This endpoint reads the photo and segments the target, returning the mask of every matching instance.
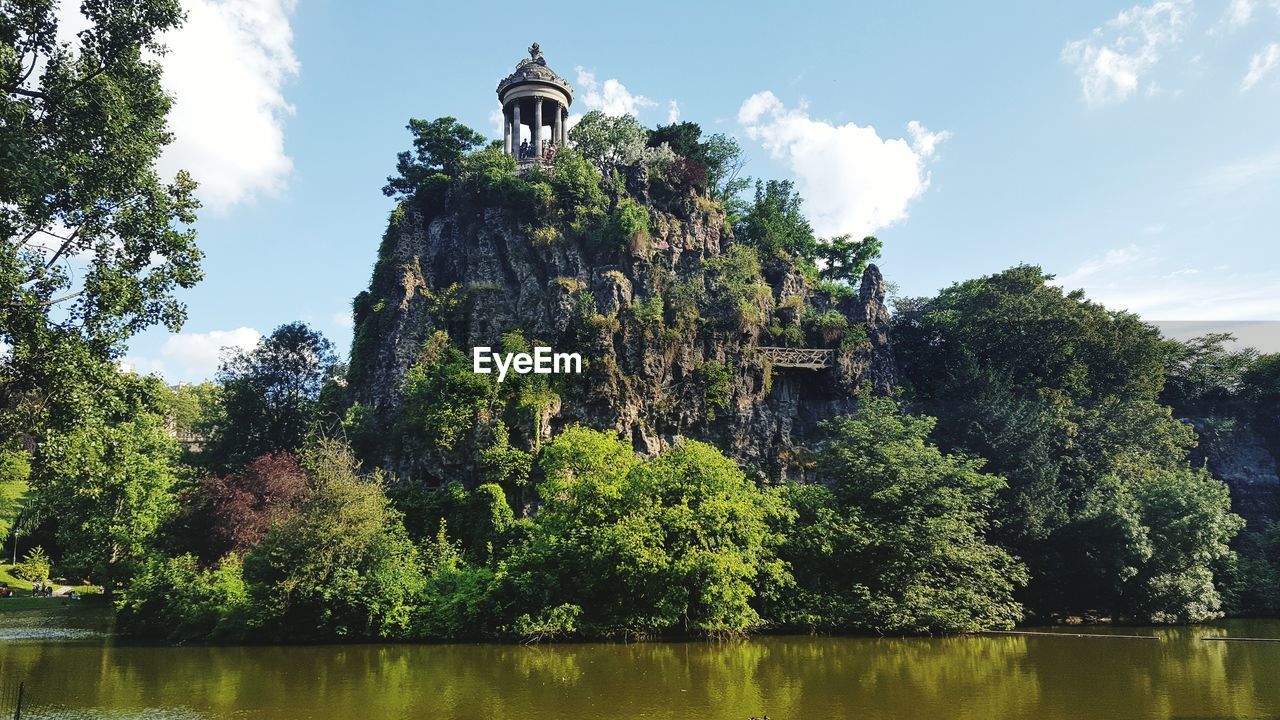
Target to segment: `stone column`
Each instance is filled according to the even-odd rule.
[[[521,127],[520,101],[518,99],[512,102],[512,112],[513,116],[512,127],[512,155],[519,160],[519,154]]]
[[[511,154],[512,150],[512,136],[511,117],[508,108],[503,107],[503,124],[504,146],[506,154]]]
[[[531,150],[535,157],[540,157],[540,144],[542,132],[543,117],[542,110],[542,97],[534,96],[534,120],[532,130]]]
[[[553,106],[554,113],[552,135],[552,142],[558,146],[562,143],[562,106],[558,103],[554,103]]]

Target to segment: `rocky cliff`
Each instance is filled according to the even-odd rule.
[[[1280,519],[1280,466],[1277,462],[1280,445],[1268,437],[1266,426],[1258,427],[1252,422],[1239,421],[1226,430],[1216,427],[1212,419],[1201,417],[1185,417],[1196,429],[1201,442],[1191,458],[1194,464],[1206,463],[1211,473],[1231,487],[1232,510],[1245,518],[1250,529],[1261,530],[1269,523]]]
[[[862,386],[884,392],[895,383],[882,276],[874,265],[867,268],[857,291],[820,283],[784,257],[762,258],[735,241],[722,209],[699,193],[657,188],[642,170],[604,185],[609,214],[638,207],[648,220],[614,245],[601,238],[609,224],[546,220],[560,199],[538,190],[531,205],[503,195],[524,195],[530,187],[556,185],[539,178],[510,179],[503,190],[476,191],[457,181],[435,193],[403,202],[390,220],[369,290],[355,300],[356,331],[350,374],[352,395],[367,414],[365,423],[373,460],[402,478],[471,481],[485,430],[478,426],[469,443],[442,453],[403,420],[405,377],[423,359],[424,344],[441,330],[469,360],[473,346],[501,347],[504,334],[516,330],[535,344],[583,355],[583,373],[555,378],[554,395],[533,423],[510,423],[513,446],[530,448],[571,422],[616,431],[642,452],[654,453],[681,436],[711,441],[744,466],[774,477],[802,477],[809,462],[808,449],[821,421],[852,409]],[[822,347],[833,350],[831,366],[821,370],[774,367],[762,346]],[[477,426],[493,421],[479,416]]]

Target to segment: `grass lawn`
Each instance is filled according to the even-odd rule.
[[[15,566],[11,564],[2,564],[0,568],[0,583],[5,583],[9,588],[30,593],[33,587],[31,582],[16,577],[13,573]],[[65,584],[51,579],[52,584],[56,587],[69,587],[83,597],[102,595],[102,587],[80,584]],[[1,601],[19,598],[0,598]],[[40,600],[45,598],[26,598]]]
[[[12,589],[31,591],[33,586],[31,582],[18,578],[13,575],[14,565],[10,564],[0,565],[0,582],[5,583]]]

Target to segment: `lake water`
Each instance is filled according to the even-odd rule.
[[[1280,643],[1209,641],[1205,637],[1280,637],[1280,620],[1240,620],[1193,628],[1133,628],[1057,629],[1063,633],[1155,635],[1158,639],[1016,635],[894,639],[787,636],[728,642],[673,642],[532,646],[495,645],[383,645],[280,647],[143,647],[114,644],[103,630],[103,615],[62,613],[0,612],[0,678],[9,699],[18,680],[28,684],[24,718],[311,718],[317,720],[403,718],[550,719],[681,718],[744,719],[766,713],[775,720],[854,718],[1080,718],[1280,718]]]

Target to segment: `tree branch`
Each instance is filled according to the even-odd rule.
[[[7,94],[14,94],[27,97],[49,101],[49,97],[46,93],[39,91],[29,90],[19,87],[14,87],[0,86],[0,90],[2,90]]]

